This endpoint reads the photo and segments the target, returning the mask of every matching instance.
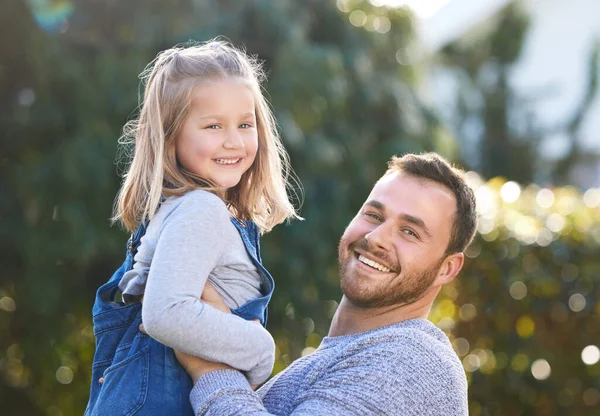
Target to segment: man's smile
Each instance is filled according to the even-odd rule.
[[[383,272],[389,272],[392,271],[388,268],[374,261],[369,259],[362,255],[358,255],[358,260],[367,265],[371,266],[371,267]]]
[[[357,251],[353,251],[353,255],[358,261],[360,265],[366,266],[371,270],[380,272],[385,273],[395,273],[395,271],[386,265],[379,259],[375,260],[377,257],[370,255],[367,253]]]

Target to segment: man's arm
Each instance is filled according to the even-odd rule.
[[[408,354],[398,353],[397,344],[377,345],[364,348],[323,370],[316,381],[307,386],[299,382],[298,386],[284,385],[289,379],[271,387],[269,401],[276,400],[281,403],[289,402],[295,406],[289,414],[294,416],[381,415],[432,416],[467,415],[466,387],[462,370],[423,360],[437,357],[415,357],[411,350]],[[196,415],[241,415],[266,416],[271,414],[265,408],[258,395],[254,393],[242,375],[235,370],[223,370],[211,371],[210,364],[196,360],[193,356],[189,362],[184,358],[184,364],[196,382],[190,397]],[[297,386],[307,387],[298,393]],[[273,397],[278,391],[281,396]],[[290,393],[294,397],[285,397]],[[299,377],[305,377],[303,372]]]

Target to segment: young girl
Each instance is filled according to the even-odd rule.
[[[287,156],[277,135],[274,118],[260,88],[262,73],[256,61],[225,43],[213,40],[203,45],[170,49],[161,53],[143,74],[147,79],[139,120],[124,131],[135,138],[134,156],[117,199],[115,218],[132,232],[125,263],[98,292],[94,309],[94,327],[97,340],[90,399],[86,415],[128,415],[137,412],[146,415],[178,415],[193,414],[188,398],[192,383],[174,358],[173,349],[231,366],[245,372],[250,384],[260,384],[270,376],[274,360],[274,341],[266,330],[267,306],[273,290],[273,279],[260,263],[259,234],[290,218],[298,218],[286,192],[288,168]],[[231,309],[232,314],[221,312],[202,302],[200,296],[208,280]],[[138,327],[142,320],[148,336],[139,332]],[[114,301],[119,290],[125,303]]]

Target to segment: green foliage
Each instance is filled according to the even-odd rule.
[[[536,117],[534,104],[550,92],[547,87],[535,93],[520,90],[511,85],[511,74],[517,69],[529,28],[529,18],[521,2],[514,1],[492,18],[443,49],[436,58],[443,68],[453,74],[458,84],[456,99],[456,110],[452,122],[455,134],[465,143],[476,143],[462,148],[463,161],[471,168],[475,169],[487,177],[506,176],[523,183],[552,180],[554,184],[568,184],[572,169],[583,163],[589,163],[597,159],[597,155],[587,153],[582,149],[580,133],[583,123],[597,96],[600,67],[599,51],[600,43],[596,42],[590,49],[585,80],[581,81],[584,94],[571,113],[565,115],[563,119],[544,123]],[[568,143],[568,151],[558,161],[545,159],[538,153],[543,141],[558,135],[564,136]]]
[[[591,415],[600,401],[600,363],[585,364],[581,357],[584,347],[598,344],[600,316],[600,189],[590,190],[583,196],[572,187],[542,189],[532,185],[518,193],[516,183],[505,184],[503,179],[497,178],[483,184],[475,178],[474,184],[480,213],[479,234],[466,253],[468,257],[465,268],[455,283],[444,288],[429,318],[447,330],[467,372],[470,383],[470,415]]]
[[[207,0],[136,0],[116,2],[71,2],[6,0],[0,20],[0,186],[2,268],[0,272],[0,397],[3,415],[82,415],[89,389],[93,351],[91,308],[95,291],[121,262],[127,235],[108,225],[113,199],[119,185],[115,157],[121,127],[136,110],[138,93],[137,76],[158,51],[188,39],[205,40],[221,34],[265,60],[269,73],[268,92],[295,169],[304,187],[305,201],[301,213],[306,220],[277,228],[263,239],[263,260],[276,279],[276,292],[270,307],[270,329],[278,342],[277,372],[303,353],[317,346],[326,333],[339,296],[336,242],[393,153],[433,149],[440,138],[438,121],[413,97],[418,68],[398,64],[398,52],[406,49],[413,33],[410,17],[403,9],[387,10],[362,0]],[[552,242],[520,236],[521,225],[503,228],[499,219],[527,217],[525,229],[548,229],[548,214],[523,196],[524,206],[501,204],[469,253],[473,257],[458,283],[446,289],[431,318],[449,330],[458,348],[467,340],[471,348],[462,356],[495,354],[476,370],[469,357],[472,414],[583,414],[597,382],[598,365],[583,367],[578,354],[597,337],[596,278],[598,271],[598,209],[582,208],[580,195],[572,195],[576,210],[560,214],[566,223],[559,233],[551,230]],[[539,357],[548,360],[553,373],[546,381],[531,378],[530,363]],[[581,312],[568,311],[566,304],[576,291],[588,301]],[[506,295],[516,280],[527,286],[527,296],[518,301]],[[515,333],[515,325],[521,317],[521,327],[536,329],[526,338]],[[389,22],[389,31],[376,32]],[[508,57],[516,49],[505,48]]]
[[[271,308],[270,328],[278,340],[281,353],[278,370],[302,353],[308,333],[326,334],[333,303],[323,301],[340,298],[336,273],[336,241],[392,153],[428,148],[432,135],[426,123],[410,128],[404,118],[423,121],[423,111],[408,84],[414,77],[412,68],[396,64],[396,50],[410,41],[410,18],[405,11],[388,11],[358,0],[345,5],[388,20],[390,27],[386,35],[352,25],[346,14],[330,1],[255,0],[82,2],[22,1],[10,0],[3,6],[1,30],[4,40],[0,46],[0,96],[2,144],[0,155],[0,197],[3,215],[1,247],[3,263],[0,285],[0,400],[3,404],[2,413],[63,415],[82,414],[89,390],[91,359],[94,351],[90,312],[95,291],[121,262],[127,235],[108,225],[113,201],[119,185],[118,167],[114,163],[121,126],[135,113],[138,96],[138,75],[160,50],[189,39],[206,40],[221,34],[265,60],[269,73],[268,91],[294,166],[305,188],[304,222],[280,227],[264,239],[263,258],[277,281],[277,292]],[[319,336],[313,335],[309,344],[316,346]]]

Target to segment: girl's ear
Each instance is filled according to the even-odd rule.
[[[462,268],[464,263],[464,253],[455,253],[446,257],[439,269],[438,275],[434,284],[440,286],[448,283],[452,281],[458,274]]]

